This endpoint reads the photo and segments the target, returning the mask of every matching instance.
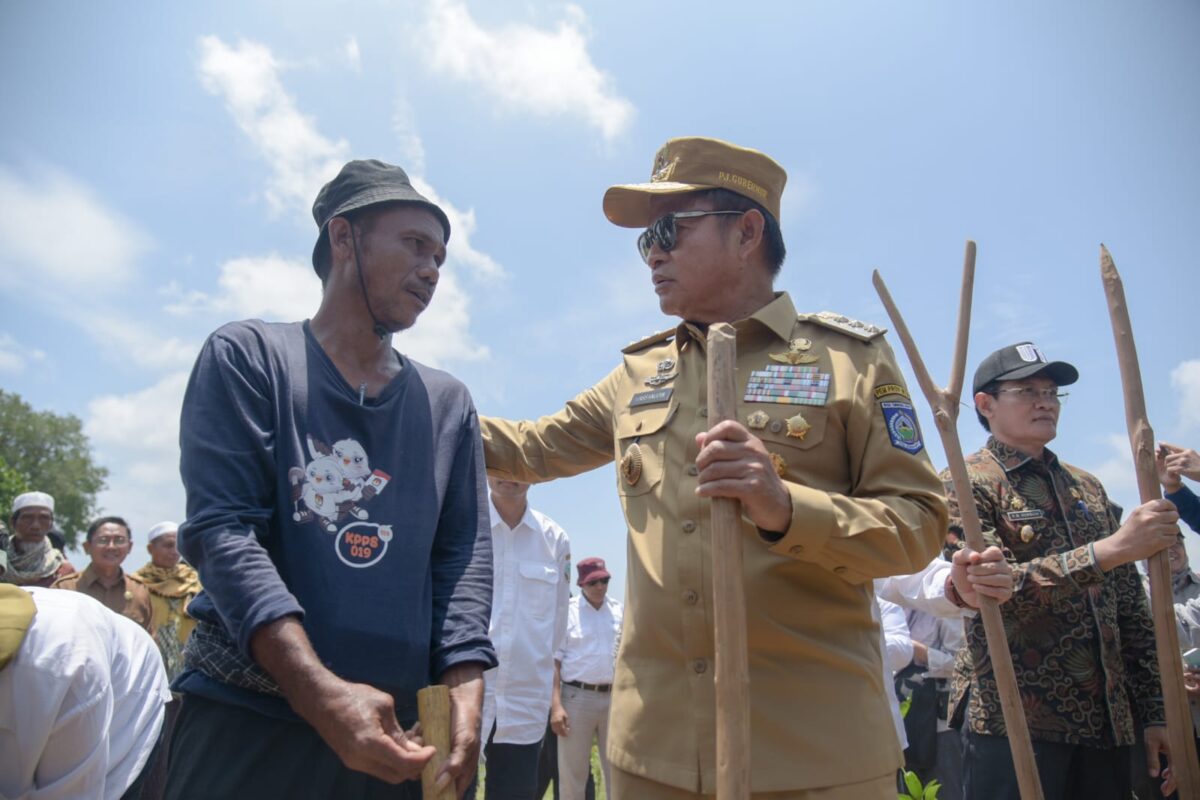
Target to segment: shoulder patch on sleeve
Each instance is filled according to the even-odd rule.
[[[628,354],[644,349],[650,346],[668,341],[673,338],[676,332],[676,328],[669,328],[633,342],[621,349],[623,353]]]
[[[839,314],[827,311],[797,314],[799,320],[812,322],[825,327],[863,341],[869,341],[886,333],[886,329]]]
[[[884,384],[877,386],[874,390],[874,395],[877,400],[890,395],[894,395],[910,399],[910,395],[903,385],[896,384]]]
[[[896,448],[916,456],[923,448],[923,443],[914,408],[911,403],[898,401],[884,401],[879,403],[880,408],[891,444]]]

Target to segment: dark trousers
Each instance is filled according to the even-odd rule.
[[[288,798],[352,798],[356,800],[421,800],[420,781],[392,785],[346,767],[308,724],[274,719],[237,706],[184,694],[171,740],[165,799],[186,800]]]
[[[537,794],[538,782],[538,761],[542,741],[526,744],[494,743],[495,725],[493,725],[483,749],[485,757],[485,800],[541,800]],[[473,781],[463,797],[474,799],[477,781]]]
[[[1129,747],[1097,748],[1033,740],[1033,749],[1045,800],[1125,800],[1130,797],[1132,790]],[[965,737],[964,754],[964,797],[968,800],[1020,800],[1020,796],[1008,738],[968,732]]]

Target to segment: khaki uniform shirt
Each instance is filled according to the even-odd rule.
[[[1118,530],[1121,510],[1111,503],[1097,478],[1060,460],[1048,450],[1037,460],[991,437],[982,449],[965,459],[986,543],[1004,548],[1014,571],[1014,595],[1001,609],[1026,719],[1033,739],[1102,748],[1134,744],[1135,724],[1162,724],[1165,719],[1150,609],[1134,564],[1122,564],[1105,573],[1095,559],[1094,542]],[[1006,735],[998,690],[980,616],[966,621],[967,645],[959,654],[952,691],[952,725],[964,719],[973,733]],[[952,523],[959,524],[958,503],[949,474],[944,472]]]
[[[122,571],[121,575],[122,581],[111,587],[106,587],[100,580],[92,564],[83,571],[57,580],[52,588],[80,591],[94,598],[116,613],[121,614],[133,620],[153,635],[151,598],[145,587]]]
[[[792,524],[781,534],[763,534],[743,517],[743,545],[750,675],[753,791],[779,791],[853,783],[893,772],[902,762],[883,685],[878,626],[872,619],[873,577],[916,572],[936,556],[948,522],[942,490],[925,454],[894,356],[883,340],[849,324],[817,322],[797,314],[786,293],[737,324],[737,420],[749,424],[775,457],[793,503]],[[628,525],[627,603],[613,692],[608,752],[611,762],[624,771],[690,791],[715,792],[715,713],[709,500],[697,497],[696,433],[707,430],[705,340],[699,329],[686,324],[627,348],[623,364],[554,415],[525,423],[481,418],[488,472],[531,482],[570,476],[616,460],[616,485]],[[826,398],[819,386],[790,390],[813,404],[743,400],[772,394],[749,386],[753,372],[786,366],[769,357],[788,354],[790,342],[817,375],[829,375]]]

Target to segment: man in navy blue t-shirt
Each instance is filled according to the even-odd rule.
[[[312,210],[320,230],[312,261],[323,284],[323,299],[312,320],[284,325],[245,320],[224,326],[209,337],[192,372],[181,416],[181,471],[187,492],[188,520],[179,528],[179,549],[198,570],[205,588],[188,610],[199,621],[186,649],[186,667],[173,686],[185,695],[171,745],[167,797],[421,797],[416,779],[433,754],[414,730],[416,690],[434,681],[451,687],[452,751],[439,776],[461,793],[476,773],[483,670],[497,664],[488,634],[492,573],[490,526],[477,416],[466,387],[444,372],[424,367],[391,348],[391,335],[411,326],[433,297],[451,228],[445,213],[414,190],[403,170],[377,161],[353,161],[320,191]]]

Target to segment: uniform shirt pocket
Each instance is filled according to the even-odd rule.
[[[533,561],[521,561],[519,565],[520,583],[520,607],[532,616],[538,618],[547,618],[553,616],[557,594],[556,588],[558,573],[554,565],[545,562]]]
[[[631,497],[647,494],[661,481],[665,456],[666,427],[678,406],[670,405],[626,409],[615,419],[615,433],[618,494]]]

